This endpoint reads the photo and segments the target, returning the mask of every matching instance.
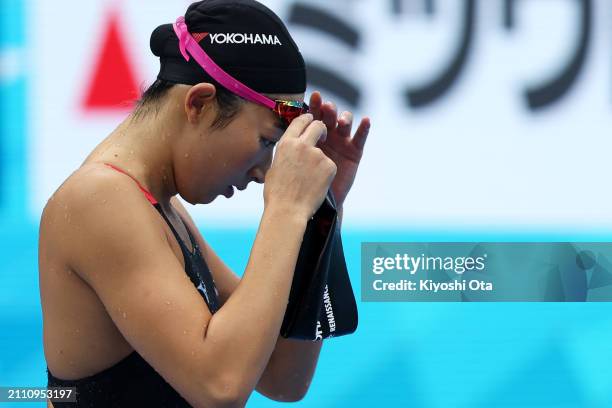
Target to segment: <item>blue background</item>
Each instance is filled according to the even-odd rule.
[[[504,303],[493,304],[359,303],[360,323],[357,334],[325,342],[315,377],[307,397],[295,406],[314,407],[360,406],[465,407],[612,407],[612,321],[610,304]],[[37,226],[26,218],[26,155],[28,138],[26,117],[35,118],[35,113],[29,112],[26,98],[27,80],[25,72],[15,78],[0,78],[0,215],[0,386],[42,386],[46,384],[37,270]],[[359,251],[361,241],[609,241],[612,235],[604,231],[588,234],[557,230],[541,231],[475,231],[411,230],[393,231],[344,230],[345,247],[355,293],[359,299]],[[234,270],[243,271],[255,230],[206,230],[201,231]],[[27,44],[22,1],[0,0],[0,53],[9,48],[23,49]],[[250,407],[278,405],[254,393],[249,403]],[[44,404],[12,404],[19,407],[40,406]]]

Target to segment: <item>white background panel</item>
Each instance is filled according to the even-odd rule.
[[[610,131],[612,123],[612,69],[610,20],[612,5],[604,0],[594,2],[592,37],[585,65],[572,89],[559,103],[536,113],[528,111],[522,94],[525,88],[554,76],[570,57],[578,36],[578,2],[568,0],[517,2],[515,30],[507,32],[502,25],[502,0],[478,2],[477,21],[470,56],[457,82],[439,102],[420,110],[408,109],[402,96],[405,86],[421,84],[437,76],[450,60],[459,41],[462,1],[436,1],[436,13],[431,16],[415,11],[398,16],[390,14],[391,1],[342,1],[329,5],[321,1],[304,3],[320,6],[341,17],[358,29],[363,42],[356,51],[351,51],[331,37],[308,28],[289,25],[306,58],[337,70],[359,87],[363,98],[356,115],[370,115],[373,125],[358,178],[345,206],[346,225],[392,227],[502,228],[609,230],[612,226],[611,197],[607,179],[612,172]],[[30,74],[30,153],[29,157],[31,214],[36,219],[50,195],[126,114],[83,112],[80,107],[102,37],[105,19],[111,10],[119,11],[125,43],[130,50],[138,78],[143,84],[152,82],[159,66],[148,47],[150,32],[159,24],[170,22],[184,11],[189,2],[141,1],[100,1],[76,2],[31,0],[29,10]],[[228,200],[220,196],[213,204],[192,208],[198,222],[208,225],[255,226],[262,209],[262,186],[252,186]],[[285,18],[293,2],[276,0],[264,2]],[[323,95],[345,108],[347,104],[331,95]]]

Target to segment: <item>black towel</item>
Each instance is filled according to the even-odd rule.
[[[281,335],[286,338],[290,338],[314,341],[353,333],[357,327],[358,319],[356,303],[346,266],[338,222],[335,201],[332,193],[328,192],[326,199],[307,225],[295,270],[287,308],[281,328]]]

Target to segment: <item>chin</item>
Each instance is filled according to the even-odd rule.
[[[210,193],[210,192],[203,195],[202,195],[198,201],[201,204],[208,204],[214,201],[219,197],[221,197],[224,195],[221,193]]]
[[[211,198],[212,197],[207,197],[200,202],[200,204],[208,204],[212,202],[218,197],[222,194],[217,194],[217,195]]]
[[[190,195],[184,194],[180,194],[179,192],[180,197],[186,202],[192,205],[203,204],[204,204],[208,203],[212,201],[210,199],[202,201],[202,199],[197,197],[197,196],[189,194]],[[207,198],[209,197],[205,197],[203,198]]]

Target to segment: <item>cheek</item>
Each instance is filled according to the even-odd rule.
[[[235,164],[242,169],[249,169],[254,166],[260,163],[264,160],[268,153],[268,149],[262,147],[261,143],[258,140],[257,143],[247,147],[243,149],[238,153],[234,155],[233,160],[235,160]]]

